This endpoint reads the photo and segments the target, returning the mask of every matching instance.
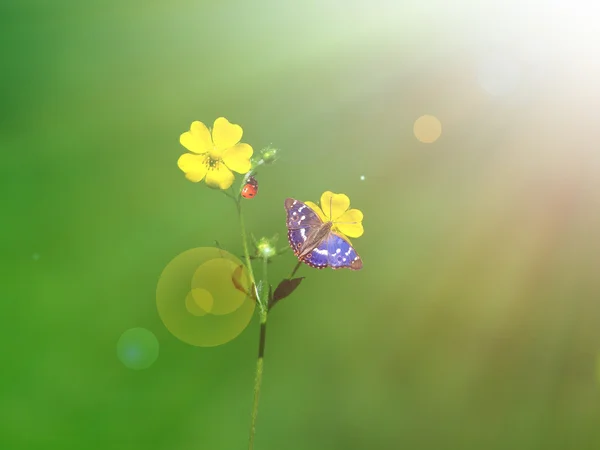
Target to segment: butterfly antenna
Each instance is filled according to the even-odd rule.
[[[330,222],[333,222],[332,211],[332,204],[333,194],[330,198],[330,202],[329,219]]]

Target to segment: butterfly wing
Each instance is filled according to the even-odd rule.
[[[323,224],[319,217],[309,206],[302,202],[288,197],[285,201],[285,208],[287,212],[287,221],[286,225],[289,230],[311,227],[318,227]]]
[[[286,225],[288,229],[288,240],[291,247],[295,254],[298,255],[309,237],[322,225],[322,221],[314,211],[308,206],[302,202],[288,197],[285,202],[285,207],[287,214],[287,218]]]
[[[352,270],[357,270],[361,269],[363,264],[361,259],[349,242],[331,231],[327,237],[323,240],[305,257],[303,261],[312,267],[321,269],[327,267],[334,269],[349,268]]]
[[[324,239],[314,248],[306,256],[302,261],[303,262],[314,268],[322,269],[327,267],[329,265],[328,260],[328,243],[327,239]]]
[[[348,241],[335,233],[331,232],[325,241],[327,250],[328,265],[333,269],[348,268],[352,270],[357,270],[361,269],[363,264],[360,257]]]

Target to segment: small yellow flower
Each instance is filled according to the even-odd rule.
[[[222,189],[228,189],[234,181],[232,170],[241,174],[247,173],[251,168],[250,159],[254,151],[250,145],[240,142],[243,132],[242,128],[238,125],[232,124],[224,117],[220,117],[213,122],[212,134],[202,122],[194,121],[191,125],[190,130],[180,135],[180,143],[192,153],[183,154],[178,161],[178,167],[184,172],[187,179],[193,182],[198,182],[205,178],[209,186]]]
[[[350,203],[348,196],[341,194],[336,194],[326,190],[322,195],[320,201],[321,208],[311,201],[304,202],[313,209],[324,222],[333,222],[332,231],[333,231],[345,238],[349,237],[356,238],[361,237],[364,231],[362,224],[363,214],[359,209],[349,209]]]

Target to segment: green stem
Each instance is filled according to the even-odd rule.
[[[253,450],[254,444],[254,440],[258,410],[259,399],[261,386],[263,370],[264,353],[266,338],[267,309],[262,309],[260,313],[260,335],[258,355],[256,369],[254,388],[254,396],[253,407],[251,417],[251,425],[249,441],[249,450]]]
[[[242,242],[244,253],[245,260],[246,264],[250,277],[251,282],[254,290],[257,301],[260,306],[260,295],[257,288],[256,283],[254,276],[249,253],[248,244],[244,221],[242,212],[241,207],[241,203],[239,199],[236,202],[236,204],[240,225],[242,237]]]
[[[288,279],[292,279],[295,274],[300,267],[302,263],[302,261],[298,261],[298,262],[290,275]]]
[[[260,397],[260,387],[262,382],[262,378],[265,350],[265,345],[267,334],[267,308],[260,305],[260,337],[258,343],[258,358],[256,361],[256,374],[254,378],[254,401],[252,407],[252,422],[250,426],[250,438],[248,442],[248,450],[252,450],[254,447],[254,436],[256,433],[256,419],[258,416],[258,401]],[[265,266],[264,277],[266,281],[266,258],[265,261]]]
[[[268,270],[268,262],[269,262],[267,257],[262,257],[263,263],[262,274],[263,284],[263,289],[261,307],[266,310],[270,299],[269,298],[269,293]]]
[[[263,370],[265,345],[266,341],[266,328],[268,313],[268,294],[269,290],[268,277],[268,259],[263,257],[263,290],[262,297],[263,301],[259,302],[260,326],[260,333],[258,355],[256,369],[254,388],[254,396],[253,407],[251,417],[251,425],[249,441],[249,450],[253,449],[256,424]]]
[[[255,377],[253,407],[251,417],[251,426],[249,440],[249,450],[253,450],[255,432],[263,370],[264,352],[265,347],[268,297],[269,286],[267,276],[267,258],[263,259],[263,283],[266,294],[259,293],[254,276],[248,246],[248,241],[241,206],[241,198],[234,199],[236,206],[240,223],[244,256],[257,301],[259,309],[260,321],[260,335],[259,346]]]

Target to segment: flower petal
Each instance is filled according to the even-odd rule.
[[[335,225],[339,231],[347,236],[351,237],[356,238],[360,237],[364,232],[363,226],[362,224],[363,214],[360,210],[356,209],[350,209],[344,213],[336,220]]]
[[[189,172],[185,174],[186,179],[187,179],[193,182],[200,182],[204,177],[206,173],[206,170],[204,173],[198,172]]]
[[[349,209],[344,213],[340,216],[338,218],[335,222],[338,223],[358,223],[362,222],[364,215],[360,210],[356,209]]]
[[[240,141],[243,133],[242,129],[239,125],[231,124],[224,116],[216,119],[213,125],[212,138],[215,146],[222,151],[234,146]]]
[[[250,145],[241,143],[229,148],[223,152],[222,158],[224,163],[226,164],[228,168],[241,174],[247,173],[251,168],[250,158],[254,152]]]
[[[200,154],[207,152],[212,149],[213,145],[209,130],[207,128],[202,122],[195,121],[191,124],[190,131],[181,134],[180,139],[180,143],[187,149],[192,152]]]
[[[342,194],[335,194],[330,191],[327,191],[322,194],[320,202],[321,207],[325,215],[330,218],[334,222],[349,208],[350,204],[350,200],[346,195]]]
[[[329,220],[325,215],[320,207],[314,203],[306,200],[305,204],[315,211],[320,218],[323,222],[327,222]]]
[[[203,179],[207,172],[208,168],[205,162],[207,156],[201,155],[194,155],[190,153],[187,153],[180,156],[177,163],[179,168],[186,174],[186,178],[194,182],[198,182]]]
[[[206,181],[207,185],[224,190],[229,188],[233,183],[235,177],[233,173],[229,169],[226,165],[221,163],[216,168],[209,170],[206,176]]]

